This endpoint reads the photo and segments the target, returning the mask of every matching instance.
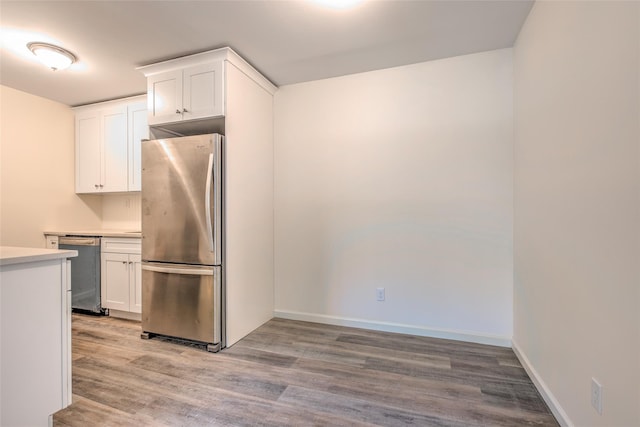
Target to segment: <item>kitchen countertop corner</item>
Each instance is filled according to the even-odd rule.
[[[76,250],[63,250],[39,248],[18,247],[6,246],[0,246],[0,266],[28,263],[34,262],[76,257],[79,255]]]

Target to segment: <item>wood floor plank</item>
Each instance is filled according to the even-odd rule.
[[[449,357],[455,354],[457,358],[464,360],[469,359],[473,360],[485,355],[495,357],[501,356],[509,353],[509,349],[491,346],[484,346],[472,343],[461,343],[456,346],[456,343],[449,340],[442,340],[442,342],[432,338],[411,336],[398,334],[400,337],[378,337],[362,334],[343,333],[337,339],[338,341],[364,345],[373,348],[384,348],[416,353],[439,355],[445,357]]]
[[[555,421],[546,408],[531,411],[514,401],[510,394],[506,396],[485,395],[479,387],[389,372],[379,371],[373,375],[369,372],[352,372],[346,367],[321,361],[299,360],[295,368],[301,371],[324,372],[334,379],[328,391],[350,397],[365,398],[373,403],[387,404],[413,411],[424,411],[427,407],[429,412],[445,419],[458,420],[470,425],[512,426],[528,420],[534,420],[541,425],[555,426]],[[313,388],[324,389],[315,383]],[[537,401],[544,405],[540,397]],[[338,382],[337,378],[345,378]]]
[[[374,354],[379,357],[399,361],[409,360],[423,363],[430,366],[444,368],[450,368],[450,358],[423,353],[407,352],[396,349],[379,348],[373,349],[369,346],[362,346],[351,343],[347,343],[336,340],[327,342],[311,339],[305,336],[297,337],[289,335],[277,334],[260,329],[259,333],[249,336],[231,349],[242,348],[267,348],[280,354],[287,354],[294,357],[302,357],[328,361],[338,361],[360,367],[366,363],[367,358]]]
[[[435,415],[407,411],[398,409],[382,404],[374,404],[365,400],[353,398],[301,387],[290,386],[279,400],[291,403],[298,407],[319,410],[330,411],[334,414],[339,414],[347,418],[382,426],[405,425],[434,426],[461,426],[465,424],[443,419]]]
[[[145,355],[131,362],[131,365],[148,371],[160,373],[196,383],[210,385],[227,390],[238,392],[248,396],[253,396],[275,401],[287,387],[287,383],[281,380],[271,380],[262,376],[252,375],[251,371],[233,371],[221,368],[211,363],[206,366],[185,363],[180,360],[173,360],[153,355]]]
[[[165,424],[151,418],[139,415],[132,416],[132,414],[120,411],[112,407],[74,394],[73,399],[73,404],[66,409],[57,413],[54,418],[54,424],[56,427],[77,426],[125,426],[132,425],[149,426],[156,426],[161,427]]]
[[[94,425],[121,426],[310,426],[395,426],[414,425],[437,426],[473,426],[558,425],[511,350],[506,348],[279,319],[273,319],[230,348],[215,354],[204,351],[203,347],[165,338],[140,340],[140,322],[106,317],[73,315],[73,404],[54,415],[54,426],[61,427]]]
[[[359,390],[379,390],[379,402],[384,402],[390,395],[414,403],[422,403],[422,399],[416,399],[418,392],[439,399],[472,400],[482,402],[482,394],[480,388],[475,387],[430,381],[383,372],[372,373],[364,370],[355,370],[349,365],[313,359],[301,359],[289,369],[266,365],[258,369],[253,366],[219,356],[216,361],[216,365],[223,371],[234,377],[240,374],[247,381],[263,381],[267,379],[302,387],[308,387],[311,383],[314,389],[326,391],[342,389],[352,391],[354,397]],[[196,354],[185,354],[186,362],[191,366],[202,366],[207,363],[203,358]],[[425,403],[433,404],[433,400]]]

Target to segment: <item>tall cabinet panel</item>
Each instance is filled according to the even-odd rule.
[[[233,64],[228,63],[226,71],[227,98],[226,135],[226,184],[225,188],[226,202],[226,283],[227,345],[233,344],[259,326],[273,317],[274,304],[273,201],[273,95],[263,88]]]

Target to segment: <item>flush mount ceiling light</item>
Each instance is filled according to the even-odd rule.
[[[342,10],[349,9],[355,6],[364,1],[365,0],[311,0],[314,2],[331,9],[338,9]]]
[[[32,42],[27,44],[27,46],[32,53],[45,65],[53,70],[62,70],[67,68],[76,61],[75,55],[65,49],[51,44],[40,42]]]

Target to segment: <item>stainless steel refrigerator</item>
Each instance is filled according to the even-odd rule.
[[[224,346],[223,265],[223,136],[216,134],[142,141],[142,331],[143,338],[161,335],[205,343],[209,351],[217,351]]]

